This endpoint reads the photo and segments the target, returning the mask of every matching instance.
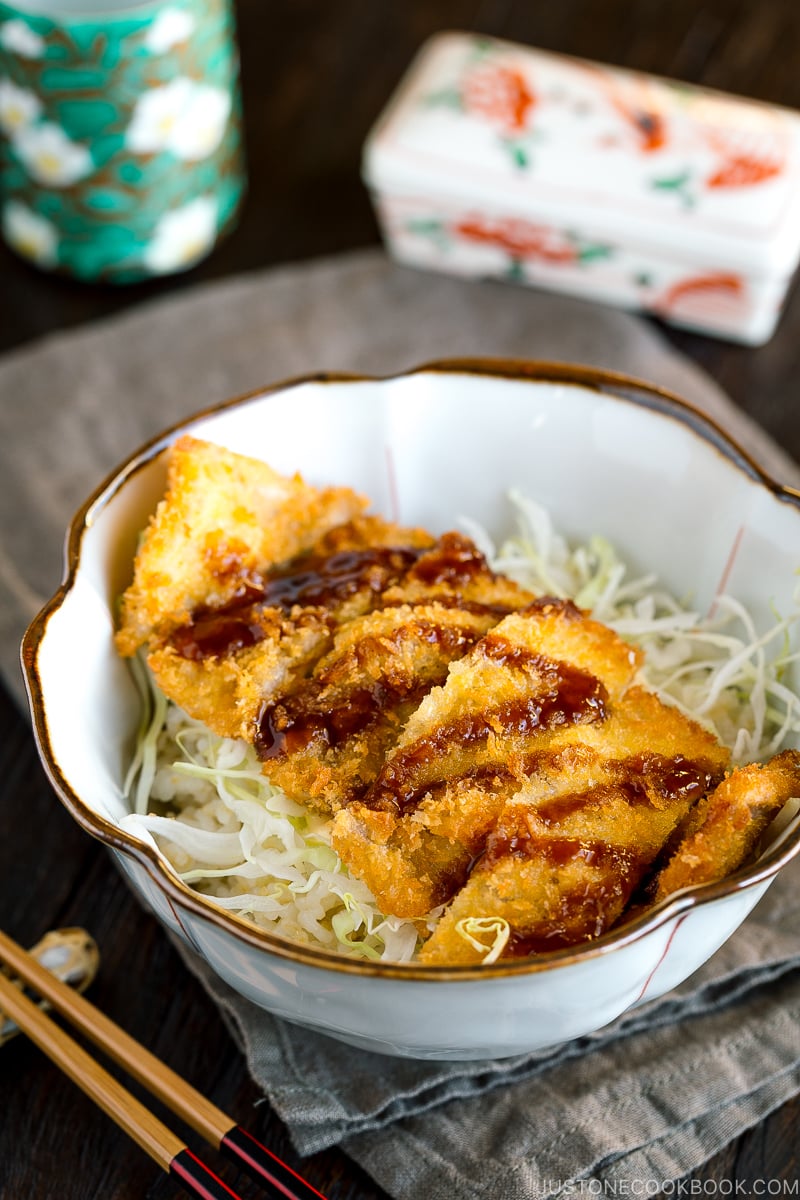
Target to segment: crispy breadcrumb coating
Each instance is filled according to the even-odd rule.
[[[651,901],[728,875],[752,855],[765,828],[790,796],[800,796],[800,754],[792,750],[729,774],[729,752],[713,735],[638,683],[642,653],[567,600],[538,597],[494,572],[471,540],[453,532],[438,537],[363,514],[368,501],[347,488],[313,488],[297,476],[288,479],[258,461],[184,435],[170,450],[166,493],[142,538],[131,583],[122,600],[118,648],[126,656],[147,643],[149,667],[165,695],[221,736],[243,738],[255,746],[269,780],[308,806],[333,815],[332,844],[353,875],[367,883],[384,912],[415,920],[446,904],[419,956],[427,963],[475,963],[485,958],[486,946],[474,930],[503,930],[503,956],[527,955],[596,938],[616,924],[646,884]]]
[[[368,501],[348,488],[315,489],[304,483],[300,476],[284,477],[262,462],[184,434],[170,449],[166,493],[147,527],[136,558],[133,581],[123,596],[117,646],[121,654],[128,656],[154,635],[162,637],[187,620],[197,608],[226,604],[248,583],[257,582],[270,566],[296,556],[332,528],[356,516],[366,508]]]
[[[708,796],[700,801],[690,815],[678,846],[656,879],[652,897],[657,902],[684,888],[717,881],[731,874],[750,857],[764,831],[790,798],[800,798],[800,753],[788,749],[763,765],[755,763],[737,769]]]

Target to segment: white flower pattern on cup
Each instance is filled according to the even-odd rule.
[[[146,91],[137,100],[131,122],[126,133],[126,146],[135,153],[150,154],[168,150],[181,160],[194,161],[207,157],[215,151],[222,140],[231,110],[231,99],[228,91],[208,85],[196,83],[185,77],[180,77],[167,84]]]
[[[164,53],[173,47],[186,41],[194,30],[196,26],[195,18],[188,12],[182,9],[174,7],[161,9],[144,37],[144,45],[151,54],[160,54]]]
[[[33,123],[41,113],[42,105],[34,92],[16,85],[9,79],[3,77],[0,81],[0,130],[9,137],[13,137],[21,129]]]
[[[144,265],[154,273],[161,274],[188,267],[201,259],[214,243],[217,231],[218,209],[217,199],[206,195],[163,215],[157,223],[153,238],[145,250],[143,257]]]
[[[59,125],[49,122],[22,128],[12,140],[12,147],[29,174],[37,183],[53,187],[67,187],[90,174],[94,168],[91,153],[85,145],[71,140]]]
[[[39,35],[23,20],[15,18],[4,22],[0,26],[0,43],[6,49],[22,57],[30,59],[38,59],[44,56],[46,49],[46,44],[43,38]]]
[[[8,244],[21,256],[43,267],[51,267],[56,263],[58,254],[58,232],[55,226],[49,221],[18,201],[8,201],[2,210],[2,227],[4,236]]]
[[[177,157],[183,160],[195,161],[206,158],[215,152],[222,141],[231,111],[231,97],[228,91],[209,85],[194,85],[187,105],[174,129],[170,147]]]

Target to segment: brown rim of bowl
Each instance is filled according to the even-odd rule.
[[[288,941],[225,910],[183,883],[156,851],[87,807],[63,775],[52,751],[38,667],[38,655],[50,618],[71,590],[79,567],[83,533],[92,524],[94,507],[107,504],[129,479],[167,446],[178,433],[219,412],[305,384],[381,382],[421,374],[467,374],[540,382],[559,382],[587,388],[656,411],[681,422],[778,499],[800,508],[800,491],[778,484],[711,418],[667,390],[623,374],[577,365],[508,359],[470,358],[439,360],[384,377],[340,372],[323,372],[291,378],[205,408],[148,440],[101,483],[72,518],[66,540],[64,582],[29,625],[22,642],[21,657],[40,757],[55,791],[78,824],[101,842],[133,859],[163,892],[180,926],[180,907],[248,944],[295,963],[352,974],[419,981],[474,981],[491,977],[524,975],[563,967],[625,947],[692,909],[765,883],[800,852],[800,821],[757,861],[720,881],[682,891],[590,943],[548,952],[534,959],[502,960],[491,965],[437,966],[351,959],[334,952]]]

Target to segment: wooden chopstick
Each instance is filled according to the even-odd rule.
[[[219,1149],[260,1182],[275,1200],[325,1200],[324,1196],[232,1119],[81,995],[70,989],[6,934],[0,930],[0,960],[97,1046],[214,1147]],[[10,984],[14,1002],[19,997],[60,1036],[70,1042],[96,1071],[103,1071],[85,1051]],[[0,990],[0,1005],[51,1058],[50,1050],[30,1032],[28,1019],[20,1020],[6,1008],[7,988]],[[129,1100],[150,1118],[151,1123],[156,1119],[131,1095]],[[129,1096],[113,1077],[103,1072],[114,1087]],[[227,1188],[224,1193],[207,1192],[208,1196],[236,1195]],[[82,1081],[65,1066],[68,1074],[83,1088]],[[192,1155],[173,1134],[173,1142]],[[116,1112],[106,1106],[105,1110],[117,1121]]]
[[[165,1171],[177,1177],[190,1193],[205,1200],[242,1199],[205,1166],[171,1130],[160,1122],[155,1116],[40,1009],[6,976],[0,972],[0,1009],[104,1111]]]

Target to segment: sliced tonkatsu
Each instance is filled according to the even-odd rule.
[[[261,709],[297,685],[331,647],[336,629],[378,605],[384,589],[400,579],[433,539],[421,530],[400,528],[377,517],[358,517],[324,534],[314,545],[288,560],[263,569],[259,583],[242,589],[243,594],[223,605],[202,605],[165,637],[151,639],[148,662],[160,688],[193,717],[204,721],[217,733],[255,742]]]
[[[683,888],[724,878],[754,853],[763,831],[790,797],[800,795],[800,752],[790,751],[730,773],[729,752],[711,733],[638,683],[642,653],[568,600],[536,596],[493,570],[472,540],[456,532],[435,536],[364,514],[369,501],[347,488],[316,488],[251,459],[188,436],[169,451],[167,491],[142,538],[131,584],[122,600],[118,648],[126,656],[146,645],[152,675],[167,697],[219,735],[242,738],[255,747],[265,775],[294,799],[332,817],[332,844],[351,873],[367,883],[384,913],[414,919],[431,932],[418,957],[430,964],[477,963],[491,956],[523,957],[596,939],[617,923],[633,900],[660,901]]]
[[[574,728],[569,747],[552,746],[520,789],[506,801],[465,883],[420,954],[424,962],[480,962],[480,952],[462,934],[463,922],[475,917],[502,919],[509,928],[504,956],[529,955],[597,938],[617,921],[672,833],[699,800],[720,781],[728,764],[728,753],[712,735],[644,689],[634,686],[610,709],[602,723]]]
[[[548,762],[558,774],[570,775],[569,751],[604,723],[632,681],[640,663],[638,653],[606,627],[585,617],[571,602],[543,598],[501,621],[460,661],[452,665],[446,682],[422,700],[365,797],[335,818],[334,846],[351,869],[368,883],[381,903],[400,916],[417,917],[452,897],[464,881],[508,799]]]

